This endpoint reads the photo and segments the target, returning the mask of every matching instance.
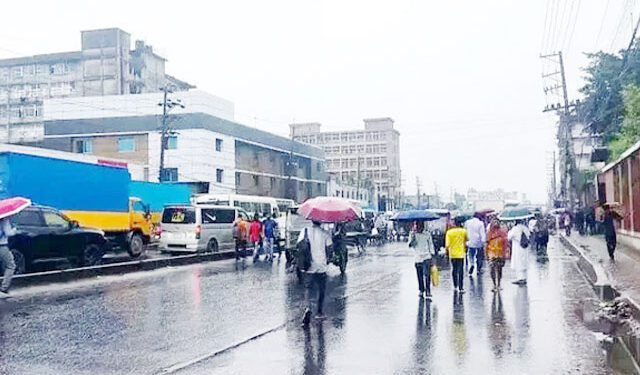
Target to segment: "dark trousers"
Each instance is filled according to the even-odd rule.
[[[323,312],[323,307],[326,287],[327,277],[326,273],[306,273],[305,276],[305,302],[307,307],[311,310],[312,308],[312,296],[316,288],[318,293],[317,312],[320,316]]]
[[[611,236],[605,236],[606,243],[607,245],[607,249],[610,257],[613,258],[616,246],[617,246],[617,239],[615,235]]]
[[[463,289],[464,271],[464,258],[458,259],[451,259],[452,269],[452,276],[453,280],[454,288]]]
[[[236,260],[240,258],[240,257],[244,257],[246,252],[246,241],[236,238],[235,241],[235,254]]]
[[[430,291],[431,278],[430,275],[430,270],[432,262],[431,259],[429,259],[419,263],[415,263],[415,266],[417,275],[419,291],[422,292],[426,292],[427,294],[431,294]]]

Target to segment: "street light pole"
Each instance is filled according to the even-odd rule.
[[[160,146],[159,180],[161,182],[165,182],[167,178],[164,167],[165,163],[165,150],[167,147],[167,139],[170,132],[168,115],[171,109],[175,107],[185,108],[180,99],[174,101],[168,97],[168,93],[173,93],[173,89],[167,84],[159,90],[163,91],[163,102],[157,104],[163,108],[162,119]]]

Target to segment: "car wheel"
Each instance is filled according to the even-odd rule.
[[[136,258],[143,254],[144,250],[144,243],[143,239],[141,235],[137,233],[134,233],[131,237],[129,242],[128,251],[129,255],[134,258]]]
[[[102,259],[104,252],[99,245],[95,244],[88,244],[85,248],[83,252],[83,257],[82,266],[93,266],[98,265],[102,263]]]
[[[10,250],[14,258],[14,260],[16,267],[14,273],[15,274],[22,274],[26,273],[26,261],[24,256],[20,251],[15,249]]]
[[[207,249],[206,247],[207,252],[211,253],[215,253],[218,252],[218,243],[216,239],[210,239],[207,245]]]

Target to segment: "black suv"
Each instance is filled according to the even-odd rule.
[[[100,230],[79,227],[78,223],[69,219],[56,209],[43,206],[32,206],[11,217],[11,223],[17,231],[15,235],[9,238],[9,246],[15,258],[17,274],[35,271],[37,264],[56,260],[65,259],[75,266],[87,266],[100,264],[106,249],[106,241],[104,237],[104,233]]]

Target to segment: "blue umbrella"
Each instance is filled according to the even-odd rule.
[[[404,211],[399,212],[390,219],[396,221],[429,221],[436,220],[440,218],[440,216],[432,212],[424,210],[410,210]]]

